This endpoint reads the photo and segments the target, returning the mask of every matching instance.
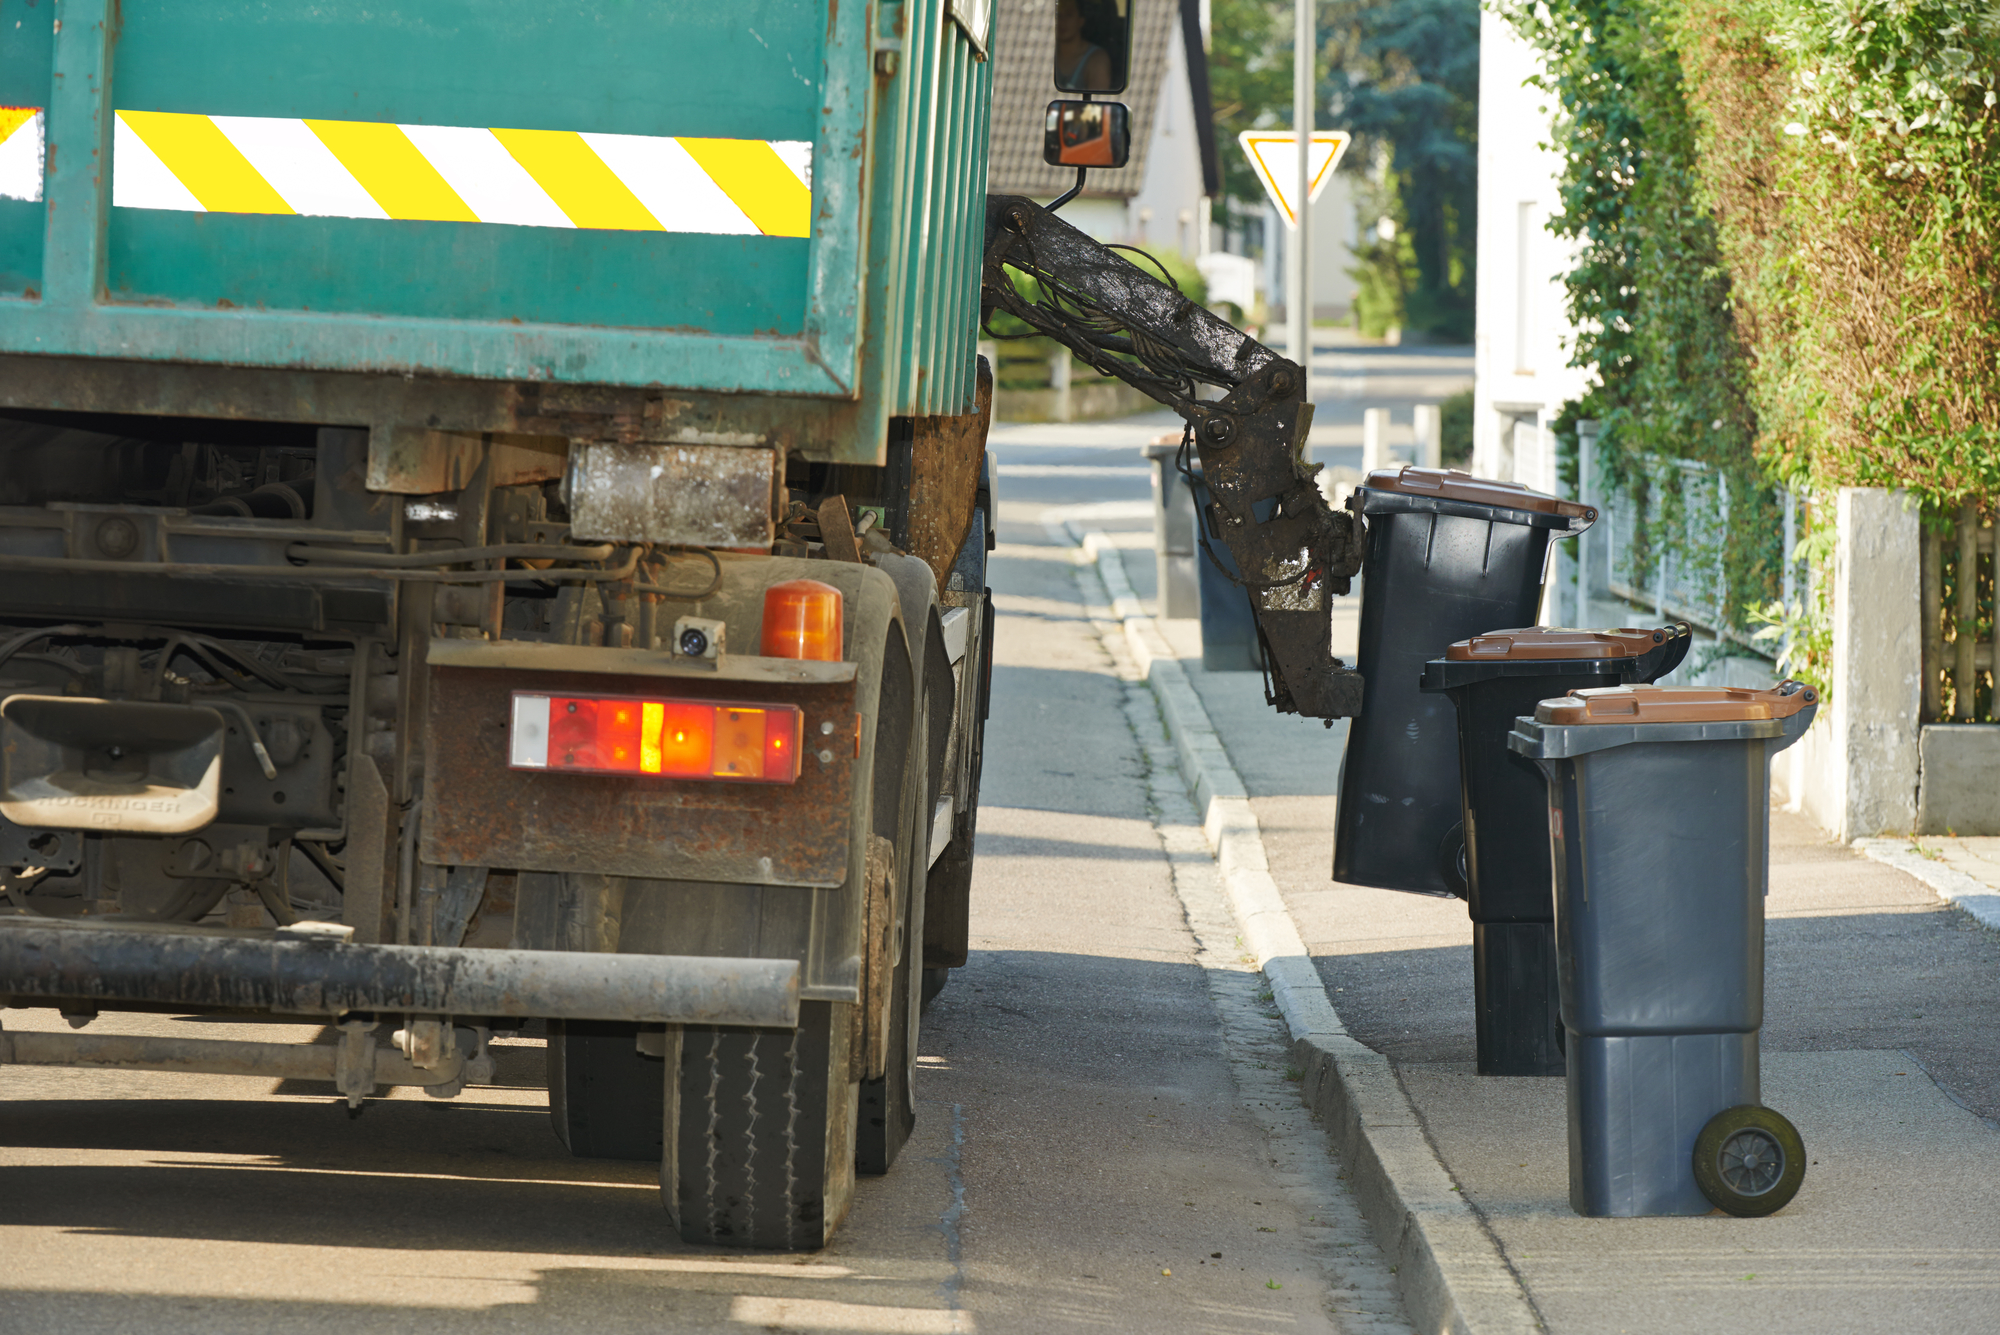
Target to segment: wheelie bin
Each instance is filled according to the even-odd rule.
[[[1561,1016],[1566,1031],[1571,1205],[1585,1216],[1694,1215],[1718,1207],[1737,1216],[1771,1214],[1795,1196],[1806,1167],[1803,1144],[1789,1121],[1759,1104],[1759,1030],[1761,1025],[1771,757],[1803,735],[1817,709],[1816,691],[1789,680],[1767,690],[1630,686],[1584,690],[1539,704],[1510,734],[1509,745],[1543,770],[1554,877]]]
[[[1457,642],[1425,666],[1421,689],[1446,694],[1456,709],[1462,822],[1447,845],[1447,871],[1460,873],[1474,930],[1474,983],[1478,1073],[1484,1076],[1559,1076],[1565,1073],[1557,1000],[1551,869],[1545,819],[1546,785],[1535,763],[1509,749],[1508,738],[1517,717],[1532,715],[1539,701],[1577,689],[1654,681],[1680,665],[1693,638],[1687,622],[1673,622],[1656,629],[1576,630],[1535,627],[1495,631]],[[1453,842],[1458,854],[1456,869],[1450,866]]]
[[[1333,876],[1340,882],[1439,895],[1458,894],[1456,835],[1460,806],[1456,724],[1446,700],[1420,688],[1424,665],[1447,645],[1496,628],[1533,624],[1537,615],[1550,539],[1583,531],[1597,518],[1595,508],[1457,471],[1405,466],[1371,472],[1348,503],[1365,517],[1368,531],[1357,667],[1365,679],[1361,713],[1351,721],[1339,786]]]
[[[1208,671],[1262,671],[1255,612],[1244,587],[1234,581],[1239,569],[1225,541],[1211,531],[1206,536],[1207,554],[1202,549],[1209,500],[1198,459],[1182,458],[1183,437],[1179,432],[1162,434],[1144,448],[1144,455],[1152,465],[1153,515],[1159,615],[1164,618],[1199,617],[1202,643],[1202,667]]]
[[[1177,431],[1159,435],[1142,450],[1150,465],[1158,615],[1169,620],[1198,617],[1197,564],[1203,559],[1197,549],[1195,531],[1197,518],[1192,491],[1180,475],[1177,463],[1183,443],[1183,434]]]
[[[1203,668],[1207,671],[1261,671],[1263,667],[1256,616],[1248,591],[1236,581],[1241,573],[1226,543],[1215,533],[1209,532],[1205,553],[1197,536],[1196,565]],[[1193,488],[1197,526],[1207,523],[1209,496],[1198,467],[1191,482],[1176,477],[1175,483]]]

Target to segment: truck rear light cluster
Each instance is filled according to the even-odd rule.
[[[510,768],[641,775],[742,782],[791,783],[798,779],[803,726],[802,711],[795,705],[615,696],[585,696],[514,692],[510,730]]]

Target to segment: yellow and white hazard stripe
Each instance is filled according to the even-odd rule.
[[[725,139],[206,115],[119,110],[114,127],[113,204],[128,208],[484,223],[573,228],[809,237],[812,145],[808,142]],[[0,198],[40,202],[44,175],[43,109],[0,106]]]
[[[43,116],[40,108],[0,106],[0,198],[38,202],[42,199],[43,165]]]
[[[807,142],[703,138],[208,115],[120,110],[114,125],[113,204],[125,208],[502,224],[545,227],[809,237],[811,145]]]

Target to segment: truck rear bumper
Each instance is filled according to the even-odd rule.
[[[419,947],[228,935],[147,925],[74,924],[43,919],[0,918],[0,1004],[83,1003],[241,1010],[333,1019],[352,1014],[505,1019],[530,1018],[795,1028],[799,1013],[799,964],[789,960]]]

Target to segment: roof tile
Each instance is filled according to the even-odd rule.
[[[1042,159],[1046,105],[1061,95],[1053,84],[1055,0],[996,0],[990,58],[994,61],[992,123],[989,153],[989,190],[996,194],[1016,194],[1046,199],[1061,194],[1074,182],[1074,169],[1049,166]],[[1084,195],[1130,199],[1141,189],[1166,66],[1170,36],[1179,19],[1179,5],[1154,0],[1136,5],[1128,88],[1115,99],[1126,103],[1132,112],[1132,153],[1126,168],[1091,170]]]

